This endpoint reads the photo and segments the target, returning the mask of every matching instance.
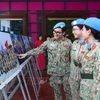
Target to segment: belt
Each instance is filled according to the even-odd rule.
[[[74,60],[74,63],[77,68],[77,66],[81,68],[82,68],[82,67],[81,63],[79,63]]]
[[[89,74],[90,73],[81,73],[81,78],[84,79],[93,79],[93,73]]]

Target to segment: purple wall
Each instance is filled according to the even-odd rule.
[[[88,5],[88,9],[91,11],[95,11],[99,10],[100,12],[100,2],[89,2]]]
[[[26,9],[26,3],[24,2],[11,2],[11,9],[14,11],[18,10],[25,11]]]
[[[55,11],[60,10],[64,10],[64,2],[45,2],[44,5],[44,9],[47,10],[57,10]],[[56,5],[56,6],[55,7],[55,5]]]
[[[0,11],[5,11],[9,10],[9,3],[7,2],[0,2]],[[5,5],[5,6],[4,7],[4,5]]]
[[[66,5],[66,10],[86,10],[86,2],[67,2]]]
[[[64,2],[44,2],[44,10],[51,11],[63,11],[64,9]],[[69,11],[75,10],[76,11],[80,10],[85,11],[86,9],[86,2],[66,2],[66,10]],[[11,2],[11,11],[26,11],[27,9],[27,3],[25,2]],[[28,11],[30,12],[34,12],[41,11],[42,9],[42,2],[28,2]],[[92,12],[95,11],[100,11],[100,2],[88,2],[88,10]],[[31,32],[32,32],[31,36],[36,40],[38,36],[37,32],[39,31],[39,27],[41,27],[37,24],[32,23],[31,26]],[[0,11],[9,11],[9,3],[7,2],[0,2]],[[37,22],[39,18],[38,19],[38,15],[34,13],[35,14],[29,14],[29,21],[32,22]],[[96,14],[91,14],[88,16],[96,16]],[[40,18],[41,20],[41,17]]]
[[[28,5],[29,8],[27,9],[30,11],[35,11],[36,12],[38,10],[42,10],[42,2],[29,2]]]

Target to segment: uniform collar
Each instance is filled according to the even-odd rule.
[[[67,39],[65,37],[61,37],[63,38],[56,40],[54,37],[50,39],[53,41],[65,41]]]
[[[78,41],[80,45],[84,45],[85,44],[85,40],[81,40],[79,39]]]
[[[80,45],[84,45],[86,43],[85,40],[82,40],[79,39],[75,40],[77,44],[78,42]]]
[[[93,43],[89,43],[87,39],[86,44],[87,42],[87,49],[89,50],[93,49],[92,50],[96,48],[96,43],[100,40],[94,40]]]

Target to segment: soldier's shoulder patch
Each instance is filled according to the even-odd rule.
[[[94,43],[91,49],[94,50],[95,49],[97,45]]]
[[[86,55],[85,58],[87,60],[90,58]]]
[[[81,51],[81,54],[84,54],[85,52],[86,51]]]

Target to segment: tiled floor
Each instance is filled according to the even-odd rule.
[[[54,88],[50,87],[49,82],[45,82],[45,83],[41,85],[40,93],[39,100],[54,100],[54,96],[53,89]],[[11,100],[24,100],[20,89],[18,89],[18,90],[15,94]],[[32,100],[36,100],[33,89],[32,90],[32,85],[30,84],[28,84],[29,91],[31,96]],[[43,73],[43,77],[47,77],[49,76],[45,73],[47,72]],[[65,100],[64,91],[63,94],[64,100]]]

